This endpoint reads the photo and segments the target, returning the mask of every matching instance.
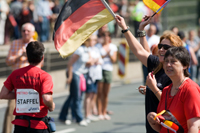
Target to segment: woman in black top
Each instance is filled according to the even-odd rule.
[[[167,33],[160,37],[160,41],[158,45],[158,56],[154,56],[150,54],[149,46],[148,45],[145,35],[144,27],[150,22],[151,18],[152,17],[146,16],[144,17],[144,21],[140,25],[138,32],[138,34],[140,38],[140,44],[138,41],[128,29],[127,31],[128,28],[123,18],[118,15],[116,15],[116,21],[121,28],[125,36],[131,50],[134,54],[142,63],[144,65],[147,67],[149,72],[153,71],[153,76],[149,73],[147,77],[147,80],[146,85],[149,87],[143,86],[146,90],[145,105],[146,117],[149,112],[156,111],[162,92],[163,88],[171,83],[171,81],[167,76],[164,71],[162,67],[164,59],[164,56],[168,48],[172,46],[181,46],[183,45],[181,39],[176,35],[172,33]],[[147,120],[146,121],[146,129],[147,133],[152,133],[157,132],[152,129]],[[150,80],[151,78],[155,79],[157,80]]]

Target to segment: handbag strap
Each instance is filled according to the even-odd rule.
[[[167,97],[168,91],[167,89],[165,100],[165,110],[167,110]],[[169,133],[169,129],[167,129],[168,133]]]
[[[167,110],[167,97],[168,91],[167,89],[165,100],[165,110]]]

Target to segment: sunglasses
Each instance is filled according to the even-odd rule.
[[[168,50],[171,46],[166,44],[158,44],[158,49],[161,49],[163,46],[164,50]]]

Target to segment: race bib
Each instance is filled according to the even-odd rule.
[[[33,113],[40,112],[40,103],[39,94],[36,90],[32,89],[17,89],[16,96],[17,97],[16,100],[16,112],[19,113]]]

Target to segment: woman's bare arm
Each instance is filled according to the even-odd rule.
[[[134,54],[142,63],[143,64],[146,66],[147,66],[147,60],[150,54],[150,53],[146,51],[143,47],[133,35],[130,31],[126,31],[128,32],[124,33],[126,39],[128,43],[131,50]],[[123,18],[118,15],[117,14],[115,19],[117,23],[123,30],[127,29],[127,26]]]

